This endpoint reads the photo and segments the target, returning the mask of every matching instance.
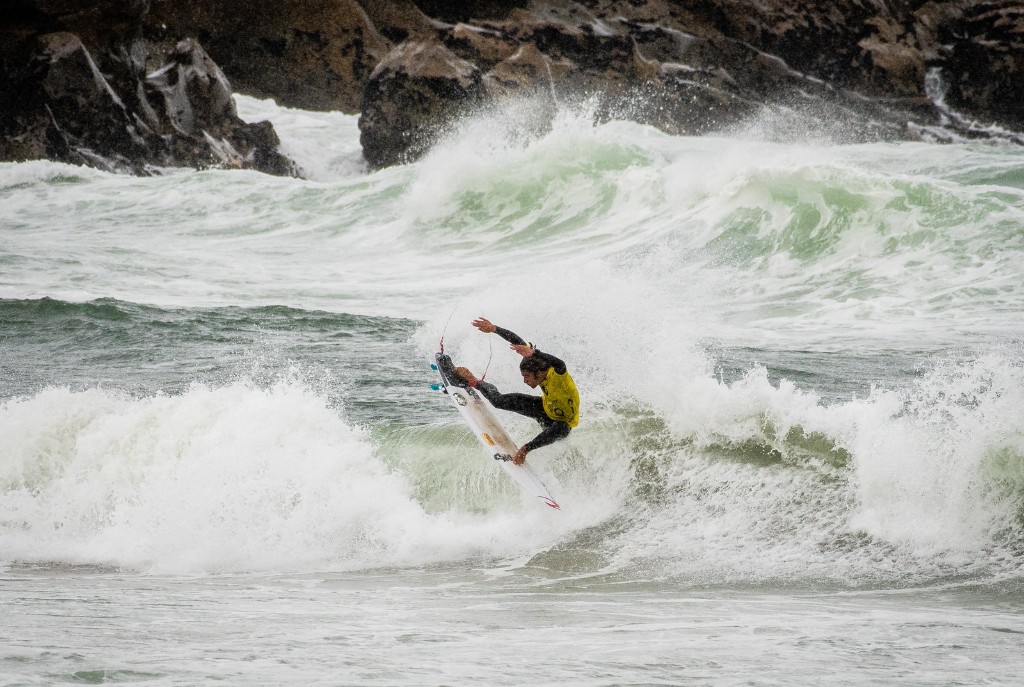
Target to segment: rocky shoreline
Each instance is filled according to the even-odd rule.
[[[284,106],[360,114],[361,143],[370,169],[416,160],[460,115],[529,99],[540,128],[559,102],[588,99],[597,118],[629,118],[677,135],[724,132],[757,118],[770,123],[768,137],[820,136],[832,141],[997,139],[1024,145],[1024,4],[1006,1],[760,0],[536,0],[443,2],[438,0],[255,0],[246,4],[194,0],[13,0],[0,25],[0,160],[52,159],[136,174],[155,173],[166,167],[238,167],[291,176],[300,171],[278,151],[279,141],[270,123],[248,124],[237,118],[231,92],[271,97]]]

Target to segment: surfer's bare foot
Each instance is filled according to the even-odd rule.
[[[478,380],[471,371],[464,367],[456,367],[453,372],[470,386],[475,386]]]

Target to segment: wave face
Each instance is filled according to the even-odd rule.
[[[421,162],[368,174],[360,168],[355,118],[290,111],[243,97],[239,109],[252,119],[269,117],[312,181],[233,172],[177,172],[158,179],[135,179],[49,163],[0,164],[0,560],[99,564],[160,571],[333,570],[499,561],[572,575],[675,580],[681,584],[910,585],[945,579],[1019,580],[1024,558],[1024,193],[1020,151],[975,145],[764,143],[756,123],[728,138],[679,138],[625,122],[595,125],[585,108],[567,108],[540,134],[529,127],[530,107],[463,122]],[[456,358],[505,389],[521,390],[513,352],[467,325],[482,313],[568,361],[585,400],[583,420],[568,441],[530,456],[564,508],[556,517],[527,500],[486,460],[445,399],[430,391],[428,362],[441,334]],[[506,423],[521,441],[536,428],[513,416]]]

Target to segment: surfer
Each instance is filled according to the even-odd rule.
[[[562,360],[550,354],[540,351],[513,332],[495,325],[481,316],[472,322],[473,326],[485,333],[496,333],[510,343],[510,348],[522,356],[519,367],[524,381],[530,388],[541,387],[542,393],[540,397],[523,393],[501,393],[493,384],[478,379],[465,367],[454,368],[455,374],[466,382],[469,387],[476,388],[496,408],[517,413],[535,420],[542,426],[542,431],[533,439],[519,448],[513,458],[513,464],[520,465],[524,463],[527,453],[565,438],[579,422],[579,394],[574,382]]]

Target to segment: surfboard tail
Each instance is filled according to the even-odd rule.
[[[551,508],[561,511],[560,505],[556,502],[549,496],[538,496],[545,504]]]

